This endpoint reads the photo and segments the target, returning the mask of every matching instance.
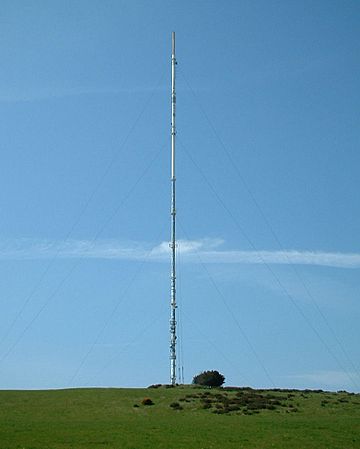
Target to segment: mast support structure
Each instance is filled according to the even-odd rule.
[[[176,187],[175,164],[175,149],[176,127],[176,101],[175,78],[176,59],[175,54],[175,32],[172,32],[172,45],[171,68],[171,239],[170,243],[171,253],[171,273],[170,278],[171,282],[170,291],[170,364],[170,382],[174,387],[176,384],[176,355],[177,331],[176,311],[177,307],[176,300]]]

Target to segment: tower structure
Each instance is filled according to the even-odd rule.
[[[176,308],[177,310],[176,297],[176,187],[175,164],[175,150],[176,128],[176,101],[175,78],[176,63],[175,48],[175,32],[172,32],[172,44],[171,67],[171,239],[170,243],[171,255],[171,271],[170,278],[171,282],[170,289],[170,381],[172,385],[176,385],[176,353],[177,333]]]

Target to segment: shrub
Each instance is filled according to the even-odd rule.
[[[203,403],[201,407],[203,408],[201,409],[209,409],[213,406],[212,405],[211,403]]]
[[[169,406],[175,410],[182,410],[183,408],[178,402],[174,402],[170,404],[171,405]]]
[[[220,387],[225,381],[225,377],[217,371],[216,370],[212,370],[210,371],[205,371],[197,375],[193,378],[193,384],[212,387]]]
[[[151,406],[149,405],[154,405],[153,401],[149,398],[147,397],[145,398],[141,401],[142,405]]]

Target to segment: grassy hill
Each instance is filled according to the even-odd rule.
[[[212,389],[183,386],[172,388],[156,387],[145,389],[79,389],[44,391],[0,391],[0,449],[139,449],[146,448],[169,449],[225,449],[229,448],[330,449],[360,449],[360,395],[343,392],[338,393],[288,390]],[[142,400],[149,397],[154,405],[143,405]]]

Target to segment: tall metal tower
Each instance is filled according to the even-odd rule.
[[[176,385],[176,342],[177,338],[176,327],[176,310],[177,306],[176,301],[176,199],[175,186],[176,182],[175,171],[175,148],[176,126],[175,120],[176,114],[176,102],[175,79],[175,69],[177,64],[175,54],[175,32],[172,32],[172,45],[171,68],[171,152],[171,239],[170,243],[171,253],[171,275],[170,302],[171,306],[170,317],[170,380],[172,385]]]

